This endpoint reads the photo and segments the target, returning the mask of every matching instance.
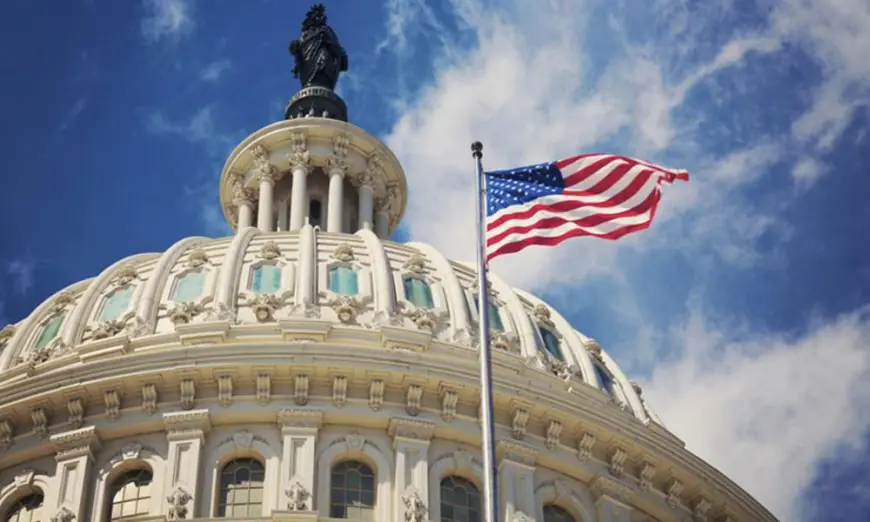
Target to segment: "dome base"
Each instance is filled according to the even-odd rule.
[[[317,117],[328,118],[347,122],[347,107],[344,101],[332,90],[321,86],[310,86],[300,90],[289,100],[285,112],[285,118],[289,120],[298,118],[311,117]]]

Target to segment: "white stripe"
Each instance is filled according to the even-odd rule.
[[[611,174],[613,170],[622,165],[628,163],[620,159],[616,159],[599,168],[592,174],[569,187],[566,183],[566,189],[570,188],[572,190],[587,190],[593,187],[601,181],[607,176]],[[567,178],[577,172],[576,171],[572,172],[565,170],[562,171],[563,178]]]
[[[592,156],[581,158],[569,164],[563,166],[560,170],[564,177],[565,177],[584,169],[593,164],[605,158],[612,157],[610,154],[598,154]]]
[[[586,204],[598,203],[612,199],[612,196],[606,197],[603,196],[613,191],[609,190],[601,195],[579,196],[565,196],[561,194],[544,196],[538,198],[522,205],[512,205],[504,208],[492,215],[487,217],[487,222],[493,222],[503,216],[508,216],[523,212],[532,206],[537,204],[546,205],[551,205],[560,201],[571,200],[580,202]],[[657,187],[660,180],[657,176],[650,176],[646,183],[636,193],[645,195],[640,201],[642,201]],[[632,200],[637,196],[633,196],[621,206],[625,206]],[[617,187],[621,182],[610,188],[618,192]],[[626,174],[625,178],[629,178],[633,179],[633,177]]]
[[[549,238],[561,236],[570,231],[579,228],[592,235],[603,235],[628,226],[649,222],[651,219],[651,209],[642,214],[635,216],[630,216],[608,221],[592,227],[581,227],[573,223],[566,223],[557,227],[549,228],[533,229],[527,232],[519,232],[507,235],[498,242],[491,245],[487,244],[487,250],[492,253],[497,252],[499,248],[509,243],[520,242],[532,237],[540,237]]]
[[[552,217],[559,217],[572,221],[595,215],[614,215],[635,208],[643,203],[657,187],[655,182],[649,182],[633,196],[621,204],[608,207],[580,207],[567,211],[560,211],[542,210],[526,218],[508,219],[504,221],[497,227],[487,231],[487,236],[492,237],[514,227],[527,226],[544,219]],[[544,198],[540,198],[530,203],[520,206],[509,207],[511,214],[519,214],[529,209],[532,205],[541,203]],[[560,201],[575,201],[580,198],[559,195],[547,197],[549,205]],[[496,215],[487,219],[487,223],[493,223]],[[499,217],[509,213],[502,213]]]

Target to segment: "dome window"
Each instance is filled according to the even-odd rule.
[[[329,269],[328,276],[328,286],[329,290],[338,295],[352,296],[358,294],[358,281],[357,272],[351,268],[343,266],[335,266]]]
[[[275,293],[281,288],[281,267],[274,265],[260,265],[253,270],[250,286],[251,290],[257,293]]]
[[[312,198],[309,202],[309,210],[308,214],[309,218],[309,223],[312,227],[317,226],[321,226],[322,220],[322,202],[316,198]]]
[[[170,299],[176,302],[188,302],[193,301],[202,295],[204,286],[205,276],[202,272],[197,271],[195,272],[189,272],[178,278],[174,287]]]
[[[44,520],[42,512],[43,510],[43,493],[32,493],[17,501],[5,515],[2,519],[5,522],[36,522]]]
[[[575,522],[574,517],[566,510],[558,506],[551,504],[543,506],[543,518],[544,522]]]
[[[55,338],[64,320],[65,314],[61,313],[53,316],[44,324],[34,346],[35,349],[42,349],[51,341]]]
[[[464,478],[453,476],[443,478],[440,485],[440,498],[441,522],[481,522],[480,494],[477,487],[472,483]]]
[[[429,309],[434,308],[434,303],[431,288],[427,282],[407,274],[403,279],[403,283],[406,299],[418,308],[424,308]]]
[[[607,371],[598,364],[594,364],[596,375],[601,385],[601,388],[605,391],[610,395],[614,395],[614,383],[612,378],[608,371]]]
[[[124,520],[148,514],[151,495],[152,473],[146,469],[135,469],[125,472],[113,482],[110,492],[110,508],[106,520],[110,521]]]
[[[503,322],[498,308],[490,299],[487,304],[488,312],[489,328],[498,331],[503,332],[505,331]],[[478,296],[473,296],[474,309],[478,317],[478,322],[480,317]]]
[[[225,465],[221,473],[219,497],[217,512],[217,517],[226,518],[261,517],[262,511],[265,471],[263,464],[257,460],[250,458],[239,458],[231,461]]]
[[[371,467],[361,462],[355,461],[343,461],[334,466],[331,473],[330,502],[330,509],[329,516],[332,518],[370,521],[374,519],[374,509],[376,501],[375,486],[375,475]]]
[[[539,327],[539,331],[543,341],[544,347],[549,354],[558,360],[564,362],[564,357],[561,351],[560,343],[559,339],[554,332],[547,328]]]
[[[102,322],[105,321],[117,319],[122,313],[126,311],[129,306],[132,296],[133,290],[133,286],[125,286],[114,291],[107,297],[104,303],[98,319]]]

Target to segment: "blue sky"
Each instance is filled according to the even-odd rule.
[[[492,268],[513,283],[543,295],[585,333],[597,338],[643,386],[650,403],[688,446],[736,480],[785,520],[853,520],[870,512],[870,415],[870,209],[869,193],[870,7],[866,0],[686,1],[387,0],[383,2],[327,1],[329,18],[350,55],[350,71],[339,82],[353,123],[381,137],[403,162],[410,185],[409,208],[398,238],[429,242],[457,259],[473,259],[473,198],[469,142],[483,140],[487,168],[505,168],[591,151],[621,153],[691,170],[693,182],[668,187],[653,228],[615,243],[578,238],[553,249],[534,249],[496,261]],[[226,234],[217,199],[217,181],[224,158],[239,139],[282,116],[283,105],[297,87],[287,50],[309,5],[298,1],[108,0],[5,2],[0,24],[2,176],[4,238],[0,252],[0,323],[19,320],[58,288],[93,275],[124,255],[163,250],[184,236]]]

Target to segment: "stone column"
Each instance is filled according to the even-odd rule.
[[[164,514],[169,515],[173,509],[178,517],[189,519],[196,517],[201,485],[199,474],[202,458],[202,452],[206,434],[211,428],[209,413],[207,409],[165,413],[163,417],[169,443],[165,477],[163,497],[166,501]]]
[[[395,455],[394,502],[393,520],[408,520],[406,513],[412,513],[410,520],[418,520],[415,515],[422,513],[424,507],[428,510],[429,489],[428,478],[429,471],[428,450],[435,426],[432,422],[409,418],[392,418],[387,431],[392,438]]]
[[[378,237],[382,239],[388,239],[389,233],[389,216],[382,208],[378,208],[377,212],[375,214],[375,232]]]
[[[285,409],[278,412],[277,420],[283,441],[283,452],[281,460],[278,511],[310,511],[314,509],[315,466],[316,437],[322,422],[322,412],[318,410],[298,409]]]
[[[278,204],[278,209],[277,230],[282,231],[288,231],[288,221],[289,217],[288,206],[288,202],[285,200],[280,200],[276,203]]]
[[[253,225],[253,194],[250,189],[246,189],[238,185],[234,190],[233,204],[235,205],[238,211],[238,231]]]
[[[298,164],[293,166],[292,173],[292,186],[290,212],[289,230],[300,230],[305,223],[305,219],[308,210],[307,177],[309,170],[307,165],[303,164]]]
[[[358,216],[358,229],[373,229],[373,204],[374,192],[371,184],[371,180],[363,177],[358,190],[359,195]]]
[[[375,220],[375,231],[377,236],[382,239],[388,239],[390,231],[390,217],[393,210],[398,203],[398,190],[396,186],[387,187],[385,196],[378,199],[376,207]]]
[[[273,195],[276,178],[276,172],[274,166],[268,165],[263,167],[258,174],[259,190],[258,220],[257,225],[260,230],[266,232],[274,231],[273,207]]]
[[[632,509],[629,496],[633,495],[633,491],[629,486],[612,476],[601,475],[591,481],[590,488],[596,498],[595,504],[597,517],[600,522],[631,522]]]
[[[94,452],[101,446],[95,426],[83,428],[53,435],[49,438],[56,450],[55,456],[57,464],[53,491],[46,492],[45,505],[48,511],[45,515],[45,519],[57,517],[59,521],[76,520],[85,520],[86,504],[89,497],[91,481],[90,477],[94,459]]]
[[[497,445],[497,450],[500,455],[499,467],[500,497],[501,510],[504,522],[519,522],[525,520],[534,520],[537,511],[534,495],[534,482],[533,478],[537,451],[530,447],[517,441],[507,440],[498,440]]]
[[[344,185],[344,175],[345,171],[342,166],[334,165],[329,172],[329,190],[327,206],[328,213],[327,222],[327,231],[338,233],[342,232],[343,213],[344,201],[343,191]]]

